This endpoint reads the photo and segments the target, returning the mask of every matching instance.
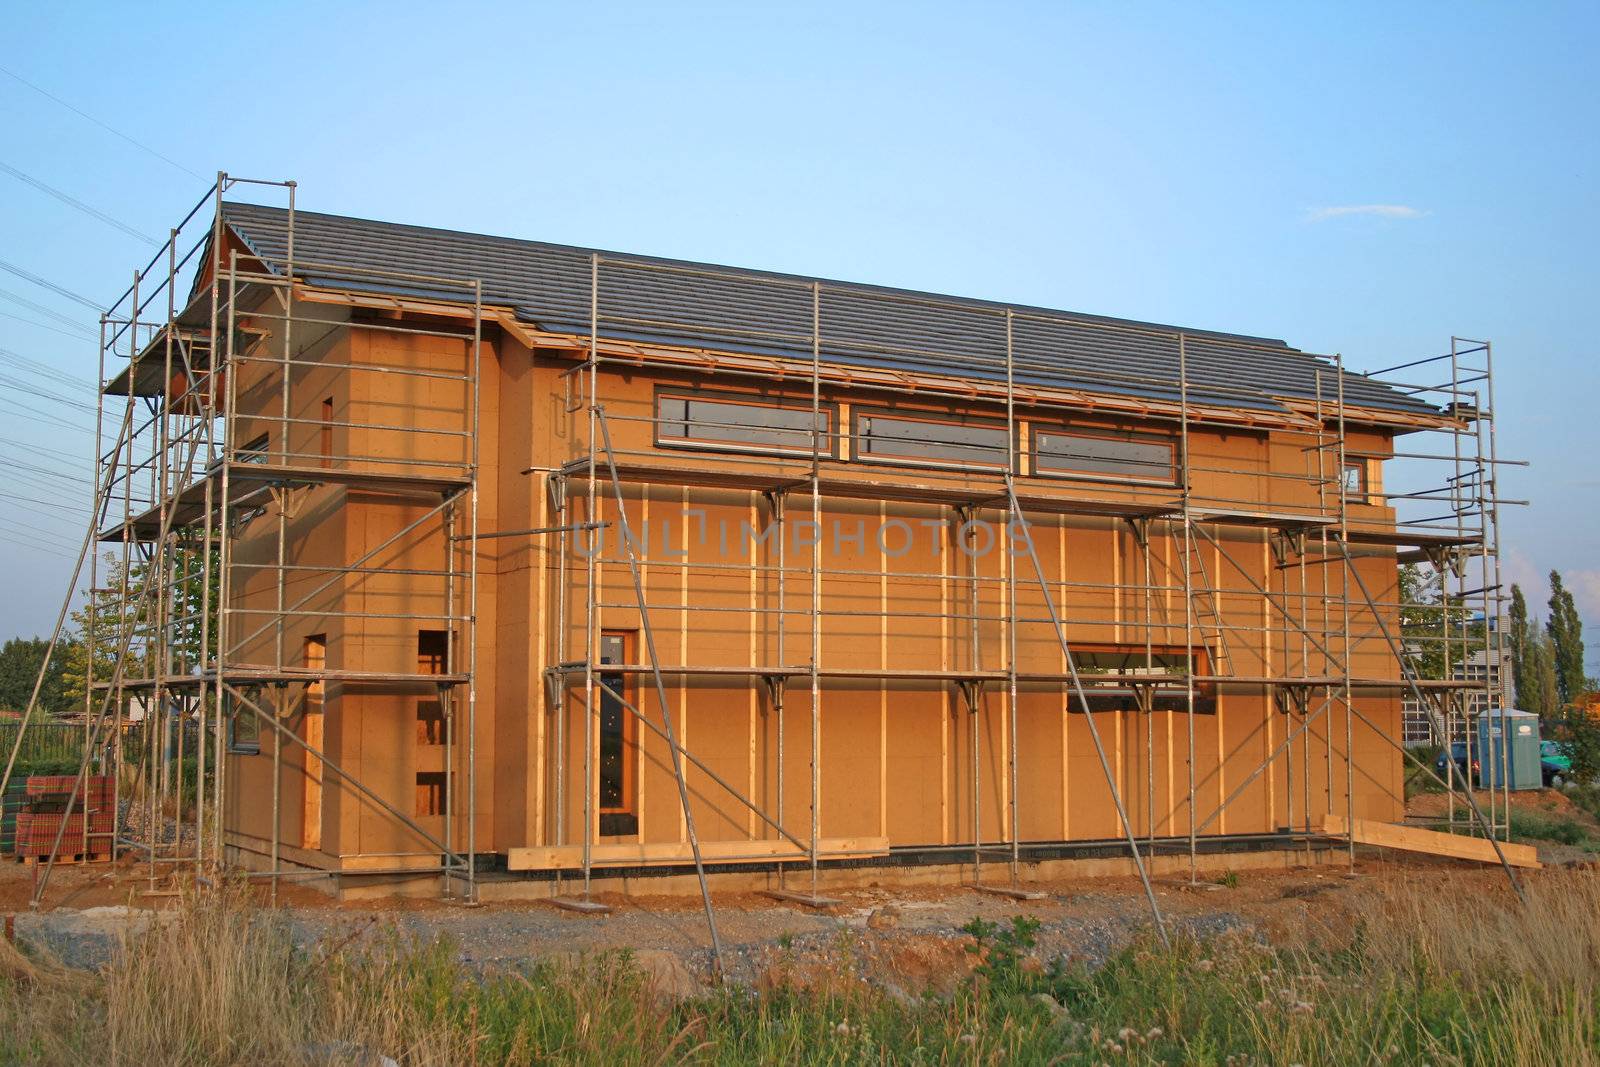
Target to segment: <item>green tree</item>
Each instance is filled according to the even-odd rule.
[[[1519,709],[1546,717],[1555,715],[1561,706],[1552,645],[1542,631],[1535,627],[1531,630],[1528,644],[1524,651],[1522,667],[1516,679]]]
[[[1532,710],[1531,690],[1525,688],[1524,679],[1528,676],[1527,663],[1528,648],[1535,628],[1530,620],[1526,600],[1520,586],[1514,583],[1511,588],[1511,600],[1507,638],[1507,650],[1515,686],[1515,701],[1517,707],[1527,710]]]
[[[1401,566],[1399,576],[1401,640],[1413,672],[1420,679],[1449,679],[1471,653],[1485,648],[1485,627],[1458,598],[1446,595],[1438,571],[1413,564]]]
[[[45,638],[19,638],[8,639],[0,649],[0,709],[21,712],[27,708],[49,645]],[[64,693],[63,684],[64,666],[69,650],[59,642],[39,692],[37,710],[47,715],[58,715],[71,708],[71,702]]]
[[[108,681],[115,670],[117,655],[124,635],[130,627],[134,631],[124,676],[134,678],[146,675],[149,665],[148,626],[133,613],[138,604],[145,571],[144,564],[136,564],[127,574],[127,597],[123,599],[124,570],[120,561],[108,553],[104,558],[103,573],[99,585],[72,614],[73,637],[64,666],[64,695],[77,707],[83,707],[89,677],[92,651],[93,679],[96,683]]]
[[[1569,705],[1551,719],[1545,736],[1561,740],[1565,743],[1571,762],[1571,777],[1578,782],[1593,782],[1600,774],[1600,722],[1584,709]]]
[[[1558,703],[1564,706],[1576,702],[1585,687],[1582,624],[1571,591],[1565,588],[1558,571],[1552,570],[1550,576],[1549,618],[1545,627],[1550,646]]]
[[[125,573],[121,562],[109,553],[104,559],[99,586],[72,615],[74,628],[64,667],[64,691],[69,700],[81,708],[89,673],[91,634],[93,649],[93,677],[96,683],[107,682],[115,672],[117,655],[128,629],[132,630],[124,678],[147,678],[155,668],[156,644],[152,621],[157,608],[154,589],[149,599],[142,596],[149,565],[139,561]],[[204,626],[201,617],[209,610],[214,620],[219,584],[219,567],[212,565],[209,591],[204,588],[205,562],[203,551],[179,548],[170,560],[170,573],[179,577],[164,589],[166,618],[171,619],[167,643],[171,658],[166,670],[186,674],[200,664],[202,637],[208,654],[216,650],[216,626]]]

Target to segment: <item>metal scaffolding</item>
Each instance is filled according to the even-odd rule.
[[[281,878],[336,875],[345,861],[362,858],[361,873],[435,871],[447,892],[475,896],[478,529],[479,374],[483,319],[480,282],[400,273],[363,265],[310,263],[295,255],[295,184],[221,175],[102,319],[100,406],[96,498],[72,587],[88,566],[90,602],[115,604],[118,625],[103,631],[90,611],[85,759],[73,799],[94,767],[111,776],[118,819],[110,842],[82,842],[82,852],[142,855],[153,882],[167,870],[241,861],[276,891]],[[331,758],[320,735],[323,704],[377,689],[438,695],[444,732],[444,816],[436,833]],[[283,866],[285,753],[293,747],[304,754],[295,774],[317,793],[337,783],[409,829],[416,847],[374,858],[337,854]],[[310,558],[294,524],[305,508],[331,505],[410,517],[394,533],[334,558]],[[444,425],[362,420],[349,383],[377,379],[451,391],[460,404]],[[438,626],[446,636],[443,663],[425,671],[372,663],[361,640],[338,640],[377,620]],[[240,188],[279,193],[288,211],[283,257],[241,247],[224,229],[223,197]],[[458,352],[454,367],[425,367],[353,355],[347,339],[356,331],[443,342]],[[346,600],[374,581],[411,579],[410,594],[384,612],[355,611]],[[438,300],[449,318],[418,323],[391,314],[395,292],[421,290]],[[257,754],[271,763],[264,796],[231,788],[229,764]],[[401,543],[431,545],[436,567],[399,569],[384,558]],[[264,835],[243,834],[238,818],[269,803]],[[331,304],[303,281],[309,271],[344,295]],[[142,829],[135,835],[121,817],[132,799],[142,810]],[[305,410],[308,380],[329,397],[318,412]],[[125,777],[113,770],[137,764],[136,798],[125,797]],[[59,840],[35,888],[41,899],[62,844]],[[98,586],[103,561],[117,585]]]
[[[990,359],[886,342],[875,355],[947,360],[981,381],[1004,381],[984,399],[1002,417],[1012,456],[1003,470],[921,467],[894,481],[851,479],[840,456],[850,434],[820,418],[823,396],[844,397],[852,387],[923,400],[942,396],[937,381],[831,367],[823,358],[829,283],[772,277],[758,281],[811,305],[809,332],[718,325],[717,334],[794,355],[751,359],[636,340],[642,335],[695,336],[696,324],[602,313],[607,284],[624,293],[642,285],[641,274],[669,275],[674,285],[715,287],[723,277],[715,270],[593,254],[588,335],[569,339],[578,365],[566,374],[572,455],[532,473],[548,479],[561,516],[555,532],[629,524],[621,483],[647,489],[758,492],[776,529],[777,557],[747,567],[777,587],[776,605],[724,607],[685,599],[649,602],[636,580],[633,597],[604,598],[604,550],[557,551],[555,651],[548,671],[555,724],[553,841],[565,845],[566,693],[580,681],[585,793],[581,835],[583,900],[588,897],[598,825],[593,809],[596,641],[608,610],[641,619],[648,635],[651,610],[752,613],[776,643],[776,657],[741,666],[688,659],[649,662],[606,665],[607,673],[653,675],[664,719],[672,719],[661,675],[684,679],[682,716],[694,700],[692,680],[743,679],[763,692],[776,722],[776,814],[683,753],[797,852],[778,867],[809,870],[809,890],[776,896],[820,905],[818,867],[851,853],[830,854],[819,844],[819,723],[825,680],[897,682],[912,677],[959,692],[970,719],[970,840],[942,847],[969,858],[973,885],[1024,897],[1018,866],[1031,845],[1020,830],[1018,685],[1057,686],[1074,700],[1089,730],[1124,843],[1160,924],[1146,861],[1159,853],[1185,852],[1193,881],[1201,836],[1264,773],[1281,766],[1287,807],[1279,834],[1286,845],[1330,842],[1314,811],[1334,812],[1340,776],[1349,863],[1355,859],[1356,722],[1378,735],[1427,776],[1438,777],[1360,707],[1360,695],[1408,696],[1433,708],[1440,739],[1451,716],[1501,703],[1489,681],[1423,677],[1419,667],[1425,651],[1501,642],[1497,470],[1489,345],[1452,339],[1451,353],[1366,376],[1433,405],[1436,416],[1396,427],[1427,444],[1391,455],[1431,480],[1391,492],[1367,483],[1368,464],[1348,444],[1350,408],[1342,358],[1319,371],[1316,397],[1297,410],[1303,470],[1250,472],[1303,489],[1304,503],[1284,508],[1197,489],[1209,476],[1233,474],[1191,453],[1190,430],[1227,425],[1226,390],[1207,386],[1207,405],[1192,402],[1185,334],[1176,334],[1177,377],[1107,380],[1137,396],[1169,392],[1178,402],[1139,404],[1140,420],[1166,423],[1179,443],[1176,482],[1154,490],[1134,479],[1115,479],[1117,495],[1033,492],[1023,499],[1017,377],[1027,370],[1011,344],[1017,309],[984,310],[909,293],[880,296],[988,319],[1000,356]],[[641,422],[658,442],[661,417],[606,413],[601,367],[624,373],[693,371],[708,383],[781,385],[791,403],[811,402],[811,442],[804,455],[755,457],[708,450],[676,465],[657,448],[616,449],[607,424]],[[970,554],[967,574],[884,573],[823,567],[819,531],[825,505],[859,500],[940,506],[956,538],[977,515],[997,513],[1021,534],[1029,576],[1013,554],[997,575],[984,575]],[[1146,799],[1142,839],[1124,801],[1131,791],[1108,762],[1097,720],[1124,717],[1092,708],[1065,626],[1110,623],[1145,645],[1144,666],[1093,677],[1133,691],[1144,723],[1147,797],[1154,796],[1153,737],[1159,695],[1178,695],[1186,740],[1185,832],[1158,834],[1153,799]],[[912,613],[830,608],[824,586],[866,578],[960,583],[966,598],[945,620],[966,627],[966,665],[954,669],[831,667],[822,651],[824,620],[846,616],[908,617]],[[1281,741],[1266,722],[1271,752],[1210,812],[1196,796],[1197,700],[1220,687],[1268,693],[1285,718]],[[1138,549],[1137,582],[1051,582],[1035,548],[1030,523],[1040,517],[1089,516],[1126,524]],[[1395,553],[1399,563],[1425,563],[1441,576],[1444,628],[1436,635],[1400,629],[1401,614],[1419,605],[1373,596],[1356,567],[1362,552]],[[809,826],[794,832],[785,822],[785,694],[797,681],[810,687]],[[984,840],[980,717],[987,692],[1004,700],[1006,801],[1001,842]],[[1045,674],[1018,669],[1017,634],[1041,627],[1061,644],[1062,670]],[[1174,627],[1149,605],[1179,599],[1187,670],[1160,673],[1152,650]],[[1274,636],[1282,653],[1278,671],[1237,673],[1229,645]],[[1510,840],[1503,774],[1499,798],[1483,813],[1469,789],[1462,795],[1482,836]],[[1275,578],[1257,580],[1228,541],[1242,531],[1270,550]],[[794,498],[811,521],[808,562],[785,557]],[[1102,594],[1111,613],[1096,617],[1057,609],[1069,588]],[[649,565],[686,576],[740,567],[669,555]],[[810,643],[797,663],[784,643],[795,615],[807,622]],[[1241,624],[1224,599],[1265,604],[1260,623]],[[981,882],[986,856],[1008,864],[1008,885]],[[1031,408],[1075,405],[1029,388]],[[1021,583],[1038,583],[1038,600],[1019,612]],[[1319,762],[1326,797],[1312,798],[1313,761]],[[1377,647],[1389,668],[1357,671]],[[1230,590],[1213,568],[1227,568],[1245,583]],[[754,309],[736,308],[730,322],[760,321]],[[990,649],[979,634],[990,623],[1001,637]],[[1423,382],[1392,378],[1393,372],[1420,369]],[[585,635],[582,649],[568,647],[568,629]],[[1447,776],[1453,814],[1459,781]],[[597,476],[619,488],[597,495]],[[1151,550],[1160,538],[1179,558]],[[1475,560],[1482,580],[1463,580]],[[808,590],[797,606],[790,585]]]
[[[303,850],[287,872],[282,851],[284,750],[291,745],[415,835],[417,848],[387,857],[326,855],[329,872],[360,858],[359,874],[433,870],[475,900],[477,860],[476,686],[480,536],[545,544],[545,741],[529,774],[540,797],[540,841],[566,847],[577,776],[581,888],[567,903],[592,909],[600,704],[604,694],[666,746],[715,948],[717,939],[703,852],[688,783],[691,768],[745,809],[774,850],[783,897],[820,906],[823,866],[860,855],[821,836],[822,711],[831,685],[916,683],[937,690],[953,721],[965,714],[967,837],[920,847],[969,865],[973,886],[1023,897],[1022,863],[1052,841],[1029,840],[1022,825],[1020,711],[1026,695],[1049,691],[1086,724],[1123,847],[1164,933],[1150,868],[1153,857],[1186,856],[1193,881],[1204,834],[1264,775],[1284,777],[1277,837],[1285,847],[1355,847],[1356,721],[1416,762],[1361,706],[1366,697],[1418,700],[1443,740],[1457,719],[1500,706],[1491,680],[1423,677],[1422,652],[1502,645],[1498,495],[1491,346],[1452,339],[1449,353],[1368,376],[1431,405],[1432,414],[1385,414],[1418,447],[1378,457],[1351,448],[1351,419],[1373,417],[1348,402],[1342,359],[1323,363],[1315,392],[1268,419],[1252,408],[1259,392],[1193,382],[1189,333],[1085,320],[1088,329],[1141,330],[1171,348],[1175,375],[1100,374],[1093,389],[1049,389],[1036,382],[1053,368],[1018,354],[1014,332],[1049,314],[884,291],[870,296],[957,317],[993,354],[949,350],[935,339],[886,338],[866,354],[882,362],[845,367],[828,356],[833,300],[862,291],[816,280],[737,274],[739,281],[811,312],[803,330],[764,319],[761,307],[730,306],[716,330],[730,351],[638,340],[643,336],[697,337],[704,323],[647,321],[614,309],[606,294],[649,283],[727,292],[727,271],[592,254],[587,330],[537,333],[537,358],[560,366],[563,454],[528,470],[556,518],[537,529],[481,532],[479,522],[480,365],[485,323],[515,309],[485,307],[482,279],[443,279],[295,258],[295,185],[221,176],[104,320],[95,518],[78,569],[128,624],[86,635],[98,655],[82,774],[130,761],[124,738],[140,737],[145,833],[117,826],[114,848],[142,853],[152,872],[248,859],[269,882],[325,873]],[[337,763],[306,727],[306,707],[379,685],[437,692],[445,715],[445,817],[437,834]],[[658,441],[661,418],[607,409],[605,374],[690,374],[732,387],[764,385],[809,408],[808,443],[760,455],[629,446],[623,432],[640,427]],[[1001,464],[925,463],[862,470],[848,458],[853,436],[831,406],[858,393],[985,412],[1011,442]],[[1101,411],[1159,428],[1176,443],[1172,481],[1109,475],[1089,483],[1038,479],[1023,429],[1030,419]],[[761,502],[775,535],[764,558],[736,564],[652,553],[645,504],[651,486],[691,493],[733,490]],[[961,570],[874,570],[825,565],[820,529],[828,507],[866,503],[930,509]],[[680,731],[698,679],[748,685],[773,721],[773,804],[717,773]],[[454,386],[460,403],[449,426],[307,414],[300,382],[368,374]],[[1200,710],[1231,692],[1266,701],[1262,758],[1212,807],[1197,784]],[[312,664],[290,646],[306,632],[374,619],[442,627],[448,648],[439,672],[368,665],[358,639]],[[385,539],[351,544],[346,558],[305,562],[292,550],[294,519],[318,492],[343,509],[354,492],[413,516]],[[749,662],[718,662],[658,649],[652,612],[736,613],[753,619]],[[828,648],[830,622],[938,626],[942,662],[863,666]],[[1436,637],[1399,625],[1410,605],[1366,585],[1357,560],[1390,554],[1438,573],[1447,608]],[[224,229],[223,195],[241,186],[280,191],[288,203],[283,257],[240,248]],[[246,800],[228,792],[240,722],[260,722],[271,761],[268,838],[239,830]],[[1195,432],[1270,427],[1293,444],[1294,465],[1239,468],[1193,447]],[[328,357],[341,339],[362,333],[459,343],[459,367]],[[1113,580],[1070,572],[1064,531],[1079,520],[1099,523],[1134,556]],[[361,583],[402,573],[435,585],[393,613],[353,611],[347,598]],[[836,592],[864,582],[926,589],[936,612],[855,606]],[[1085,627],[1110,627],[1143,661],[1080,670]],[[599,663],[607,617],[636,619],[645,649],[630,663]],[[693,578],[743,573],[753,594],[739,607],[695,600]],[[1156,731],[1186,770],[1164,820],[1156,815]],[[384,553],[413,535],[436,542],[438,566],[397,572]],[[1486,813],[1462,793],[1484,837],[1510,840],[1505,774]],[[985,723],[997,722],[1001,812],[984,812]],[[1009,539],[994,568],[960,548],[988,524]],[[1143,781],[1110,758],[1102,728],[1144,750]],[[1372,474],[1385,459],[1420,470],[1416,484],[1387,490]],[[807,744],[789,745],[790,697],[805,691]],[[613,676],[649,678],[657,709],[606,681]],[[189,743],[204,787],[187,807],[180,796]],[[1055,670],[1026,666],[1024,640],[1060,651]],[[1348,835],[1335,841],[1314,816],[1333,813],[1341,792]],[[116,588],[103,591],[95,542],[112,546]],[[791,817],[795,760],[803,761],[804,824]],[[411,435],[406,447],[332,448],[382,435]],[[944,377],[894,369],[908,356],[949,367]],[[678,574],[681,597],[664,600],[650,573]],[[1055,569],[1041,559],[1038,531],[1055,528]],[[1136,710],[1104,710],[1098,696],[1127,693]],[[682,683],[676,723],[666,678]],[[574,776],[572,729],[584,731]],[[1255,670],[1239,653],[1264,648]]]

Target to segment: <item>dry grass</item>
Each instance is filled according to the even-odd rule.
[[[953,993],[910,1001],[843,974],[837,982],[720,990],[680,1004],[659,1001],[626,956],[601,956],[574,967],[484,976],[463,969],[447,944],[410,944],[390,937],[296,949],[284,913],[255,909],[237,889],[186,898],[169,920],[132,935],[114,963],[91,975],[0,944],[0,1061],[9,1063],[250,1064],[377,1064],[379,1053],[403,1064],[870,1062],[1271,1063],[1585,1064],[1600,1062],[1600,879],[1588,872],[1548,872],[1529,879],[1527,905],[1477,882],[1375,885],[1351,916],[1308,943],[1274,948],[1237,934],[1161,947],[1149,938],[1136,942],[1097,969],[1039,964],[1028,920],[1009,927],[974,926],[984,962]]]

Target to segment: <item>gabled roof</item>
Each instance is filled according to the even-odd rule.
[[[1006,319],[1010,312],[1014,378],[1020,384],[1163,401],[1178,401],[1181,335],[1191,404],[1281,413],[1288,401],[1335,400],[1338,376],[1334,362],[1276,340],[978,300],[317,213],[297,210],[294,217],[295,273],[322,287],[371,289],[373,270],[481,283],[484,304],[512,308],[519,319],[551,332],[589,334],[592,257],[601,256],[600,335],[604,338],[810,358],[814,291],[820,307],[821,358],[830,363],[997,381],[1005,379]],[[274,270],[287,259],[288,212],[283,208],[228,202],[223,205],[225,224]],[[1378,381],[1347,372],[1343,376],[1345,405],[1412,416],[1437,414],[1436,409]],[[395,289],[459,301],[461,293],[429,292],[422,282],[395,282]]]

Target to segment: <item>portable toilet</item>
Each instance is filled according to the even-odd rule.
[[[1516,709],[1501,708],[1480,714],[1478,721],[1478,749],[1482,770],[1482,783],[1489,788],[1501,788],[1503,779],[1514,790],[1542,788],[1540,719],[1537,715]]]

